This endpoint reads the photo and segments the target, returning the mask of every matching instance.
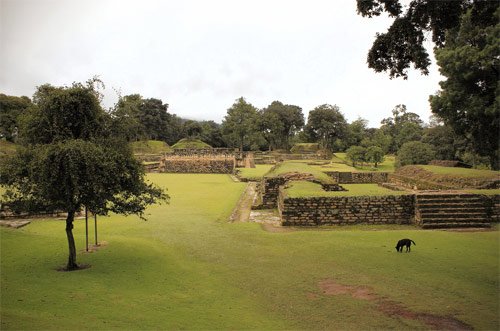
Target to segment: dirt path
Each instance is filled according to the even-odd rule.
[[[256,182],[248,182],[247,186],[245,190],[241,196],[230,217],[230,221],[237,222],[248,222],[250,217],[251,209],[256,193]]]

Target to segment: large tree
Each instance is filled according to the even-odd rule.
[[[227,115],[224,118],[222,125],[223,138],[230,147],[239,147],[241,151],[245,148],[250,148],[252,141],[258,133],[257,121],[258,115],[257,109],[253,105],[249,103],[242,97],[240,97],[235,102],[227,111]]]
[[[440,82],[441,90],[435,95],[430,97],[432,111],[458,134],[468,138],[475,153],[489,158],[491,167],[499,170],[500,95],[499,75],[500,67],[500,22],[500,8],[497,3],[495,14],[492,8],[483,12],[484,19],[480,20],[476,19],[472,8],[462,17],[460,26],[450,30],[447,35],[447,41],[446,46],[436,51],[437,62],[440,67],[440,73],[448,79]],[[494,25],[489,21],[494,18]]]
[[[347,122],[339,107],[335,105],[324,104],[315,108],[309,112],[308,121],[305,129],[308,135],[313,139],[320,142],[321,146],[324,148],[332,150],[337,149],[342,145],[341,140],[345,138],[347,131]]]
[[[491,168],[499,169],[499,152],[498,137],[500,112],[498,96],[500,92],[498,87],[499,75],[500,14],[498,1],[470,0],[412,0],[404,8],[401,0],[357,0],[359,14],[369,17],[377,16],[384,12],[396,18],[386,33],[378,34],[368,55],[368,65],[377,72],[388,71],[391,78],[398,77],[407,78],[407,73],[411,64],[426,75],[430,64],[429,56],[423,45],[430,34],[435,46],[434,51],[441,73],[447,79],[440,83],[442,90],[430,100],[433,113],[441,117],[446,125],[450,125],[456,133],[468,139],[475,152],[489,157]]]
[[[112,121],[108,114],[104,112],[100,104],[99,96],[93,80],[86,84],[76,83],[69,87],[56,87],[45,85],[39,87],[34,97],[34,105],[25,116],[20,134],[23,146],[16,155],[6,161],[1,167],[0,182],[8,188],[3,200],[7,204],[24,209],[42,206],[67,212],[66,229],[69,251],[67,270],[74,270],[80,268],[76,262],[76,248],[72,231],[75,214],[84,206],[94,213],[102,215],[112,212],[123,214],[137,214],[141,216],[146,206],[160,200],[167,200],[168,196],[160,189],[144,182],[144,170],[141,164],[134,158],[124,139],[111,134]]]
[[[284,104],[279,101],[273,101],[272,103],[261,111],[260,117],[261,128],[265,135],[271,149],[282,148],[280,149],[290,150],[290,141],[293,137],[304,125],[304,117],[301,108],[297,106]]]

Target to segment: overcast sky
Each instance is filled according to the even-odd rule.
[[[228,109],[240,95],[258,108],[263,108],[275,100],[302,107],[305,115],[316,106],[326,103],[338,105],[350,123],[359,116],[369,120],[370,127],[378,127],[381,119],[390,116],[395,105],[403,104],[427,121],[430,114],[428,95],[436,93],[441,78],[434,64],[427,77],[412,71],[408,80],[390,79],[383,73],[377,74],[367,67],[366,57],[376,32],[385,32],[392,20],[386,17],[368,19],[356,15],[356,0],[264,1],[213,0],[207,1],[97,0],[0,0],[0,43],[0,94],[32,96],[36,86],[46,83],[66,85],[98,75],[106,85],[104,106],[111,107],[117,100],[117,90],[123,95],[138,93],[145,97],[158,98],[169,104],[169,111],[183,117],[221,122]]]

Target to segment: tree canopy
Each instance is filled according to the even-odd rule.
[[[24,118],[20,136],[23,146],[17,154],[2,164],[0,182],[8,188],[3,200],[8,204],[17,205],[24,209],[41,206],[67,211],[66,230],[69,248],[67,270],[79,269],[76,260],[76,250],[72,231],[75,214],[84,206],[94,213],[104,215],[110,212],[122,214],[137,214],[141,216],[147,205],[160,201],[168,201],[168,196],[160,189],[145,182],[143,167],[133,156],[124,139],[111,136],[109,125],[112,121],[100,106],[99,95],[93,79],[86,84],[76,83],[69,87],[56,87],[45,85],[39,87],[33,99],[34,104]]]
[[[286,105],[278,101],[274,101],[260,112],[260,126],[265,138],[268,142],[270,149],[279,149],[290,150],[290,140],[304,125],[304,116],[300,107],[292,105]]]
[[[317,140],[323,148],[333,150],[339,147],[341,138],[342,140],[345,136],[347,131],[347,122],[339,107],[335,105],[324,104],[315,108],[309,112],[308,121],[305,129],[308,134],[313,140]]]
[[[18,124],[18,119],[27,109],[31,105],[31,101],[27,96],[18,97],[14,96],[10,96],[0,93],[0,138],[4,138],[8,141],[13,142],[16,140],[18,133],[19,129]]]
[[[226,115],[222,123],[222,127],[223,137],[227,144],[232,147],[239,147],[241,151],[245,148],[250,148],[251,143],[257,133],[257,117],[258,113],[256,108],[242,97],[240,96],[228,110]]]

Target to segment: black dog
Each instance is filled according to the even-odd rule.
[[[415,246],[416,244],[413,240],[409,239],[400,239],[395,247],[398,252],[402,252],[403,250],[403,246],[406,246],[406,252],[407,252],[411,251],[410,247],[412,242]]]

